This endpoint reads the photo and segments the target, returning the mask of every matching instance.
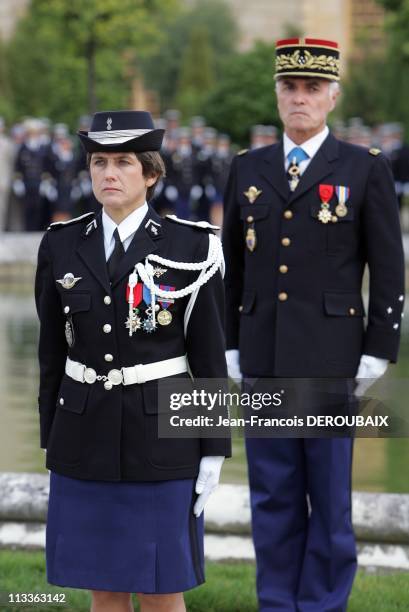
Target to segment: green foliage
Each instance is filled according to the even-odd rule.
[[[11,67],[10,78],[14,119],[26,115],[47,116],[56,121],[66,121],[74,128],[79,114],[92,110],[97,104],[99,108],[122,108],[129,104],[130,81],[134,78],[137,65],[141,58],[149,56],[161,41],[161,33],[158,25],[174,14],[179,4],[179,0],[169,0],[165,3],[143,0],[87,0],[33,0],[28,14],[19,24],[16,33],[7,50],[8,63]]]
[[[216,79],[220,78],[224,62],[232,55],[237,38],[237,29],[229,8],[223,0],[198,0],[192,7],[181,12],[173,21],[163,25],[162,32],[164,39],[157,52],[143,62],[143,68],[146,85],[159,93],[160,103],[162,110],[172,107],[176,102],[180,94],[185,94],[180,90],[181,72],[189,61],[186,57],[193,33],[199,30],[207,32],[208,44],[212,52],[208,60],[210,67],[210,72]],[[203,67],[199,64],[195,67],[198,72]],[[186,98],[192,95],[187,93]]]
[[[274,74],[274,45],[261,42],[257,42],[253,49],[245,53],[234,55],[226,65],[218,82],[209,95],[203,106],[202,111],[210,124],[219,130],[228,132],[234,141],[243,145],[248,143],[250,127],[255,124],[273,124],[278,125],[279,121],[276,105]]]
[[[191,31],[188,44],[186,48],[180,70],[180,77],[179,81],[178,94],[176,98],[176,107],[181,110],[183,116],[188,117],[195,115],[200,111],[201,102],[214,83],[213,60],[212,48],[210,47],[208,31],[202,27],[197,27]]]
[[[409,92],[409,0],[377,0],[386,10],[386,44],[384,48],[369,49],[364,33],[361,39],[361,61],[354,60],[349,66],[347,79],[344,88],[342,111],[345,118],[352,116],[360,116],[370,125],[382,122],[398,121],[404,124],[407,138],[409,135],[409,107],[407,103]]]

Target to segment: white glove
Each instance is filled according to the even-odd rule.
[[[24,182],[20,179],[18,178],[14,180],[12,184],[12,188],[13,192],[16,197],[22,197],[26,194],[26,190]]]
[[[242,374],[240,370],[239,361],[239,351],[236,349],[227,350],[225,354],[226,358],[228,373],[229,377],[235,380],[242,381]]]
[[[389,361],[386,359],[378,358],[373,356],[362,354],[357,373],[355,378],[357,383],[357,386],[355,392],[356,397],[362,397],[369,387],[380,377],[386,372]]]
[[[199,496],[196,501],[193,510],[196,517],[200,516],[208,499],[219,483],[221,469],[225,456],[206,456],[201,458],[199,469],[199,473],[196,481],[195,490]]]

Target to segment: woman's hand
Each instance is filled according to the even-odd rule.
[[[201,459],[199,468],[199,472],[196,483],[195,490],[198,495],[199,495],[194,506],[193,511],[196,517],[200,516],[208,499],[219,483],[221,469],[225,456],[206,456]]]

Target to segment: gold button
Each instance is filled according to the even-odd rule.
[[[111,304],[111,297],[107,295],[104,298],[104,304],[109,305]]]
[[[291,240],[287,237],[285,237],[281,240],[281,244],[286,247],[287,247],[291,244]]]
[[[279,269],[280,273],[285,274],[288,272],[288,266],[286,265],[280,265]]]
[[[352,316],[356,314],[356,310],[354,308],[350,308],[349,310],[349,314]]]
[[[112,329],[110,324],[105,324],[103,327],[104,334],[105,333],[110,333]]]
[[[279,300],[283,302],[287,300],[288,298],[288,294],[284,292],[280,292],[278,296]]]
[[[242,312],[243,311],[243,307],[241,304],[238,308],[239,312]]]
[[[292,219],[293,217],[293,212],[291,210],[288,210],[284,211],[284,218],[287,219]]]
[[[247,218],[247,222],[252,223],[254,221],[254,217],[252,216],[248,216]]]

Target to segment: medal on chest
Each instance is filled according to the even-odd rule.
[[[336,186],[335,189],[338,200],[338,203],[335,209],[335,212],[338,217],[341,218],[345,217],[348,213],[348,209],[346,205],[350,195],[350,188],[346,186]]]
[[[157,323],[162,326],[166,326],[170,324],[173,318],[169,308],[175,301],[170,298],[157,298],[145,284],[138,281],[138,276],[134,271],[129,277],[126,293],[126,299],[129,305],[129,312],[127,320],[125,324],[129,332],[129,336],[132,337],[133,333],[140,329],[146,333],[153,333],[157,328]],[[166,285],[159,285],[160,289],[166,291],[175,291],[175,287]],[[143,313],[142,308],[144,302],[146,307]]]
[[[330,205],[329,203],[333,195],[334,191],[334,185],[320,184],[319,187],[319,194],[321,201],[321,206],[320,210],[318,214],[318,218],[321,223],[326,224],[331,221],[333,221],[333,216],[330,210]]]
[[[75,341],[74,328],[71,316],[68,316],[65,325],[65,335],[67,343],[70,348],[73,346]]]

